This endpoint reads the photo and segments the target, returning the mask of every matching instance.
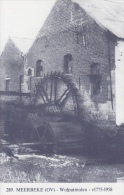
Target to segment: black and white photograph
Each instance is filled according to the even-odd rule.
[[[124,0],[0,0],[0,181],[1,185],[5,183],[87,183],[123,183],[124,186]],[[106,194],[113,189],[106,188]]]

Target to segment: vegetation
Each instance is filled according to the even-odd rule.
[[[17,183],[32,183],[36,182],[38,183],[43,182],[47,182],[43,177],[40,171],[40,168],[39,171],[33,168],[32,170],[28,172],[25,170],[21,170],[17,167],[19,166],[15,166],[15,169],[13,165],[17,163],[18,164],[19,164],[18,160],[10,157],[7,157],[5,153],[1,153],[0,156],[0,174],[1,172],[0,178],[0,182],[7,183],[7,182],[10,183],[8,182]],[[4,167],[4,172],[3,170]],[[5,168],[6,166],[6,170]],[[35,164],[34,165],[35,167]]]

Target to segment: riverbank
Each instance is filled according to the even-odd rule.
[[[19,159],[11,158],[13,157],[8,157],[6,158],[4,153],[0,153],[0,158],[4,159],[1,163],[0,170],[1,174],[0,178],[0,182],[3,183],[9,182],[10,183],[32,183],[32,182],[36,183],[40,183],[40,182],[44,183],[51,182],[82,182],[86,183],[91,182],[89,183],[96,182],[117,182],[117,178],[123,177],[124,175],[124,163],[113,163],[108,161],[108,159],[102,158],[91,158],[87,156],[79,155],[40,155],[32,154],[16,155],[20,158]]]

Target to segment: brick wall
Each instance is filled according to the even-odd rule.
[[[108,97],[110,81],[110,62],[111,64],[111,69],[114,69],[114,58],[115,54],[114,50],[115,44],[115,40],[114,38],[110,40],[110,48],[108,48],[108,35],[106,32],[106,30],[99,26],[89,15],[85,14],[85,20],[89,22],[84,23],[83,27],[85,30],[84,34],[85,44],[82,42],[77,43],[77,38],[75,33],[75,29],[71,22],[71,14],[70,10],[73,3],[69,0],[59,0],[55,5],[42,28],[39,33],[34,43],[27,56],[28,66],[33,67],[35,71],[35,75],[32,79],[32,88],[36,79],[36,60],[42,60],[43,72],[46,73],[52,71],[59,71],[63,72],[63,62],[65,54],[71,54],[73,59],[72,60],[72,76],[78,87],[79,87],[79,77],[80,79],[80,92],[85,101],[89,101],[94,102],[94,110],[100,109],[102,103],[105,105],[104,109],[105,111],[107,107]],[[90,72],[90,65],[94,63],[99,63],[100,67],[101,83],[100,94],[98,95],[91,96],[91,84],[89,76]],[[100,107],[97,106],[99,102]],[[80,8],[83,12],[85,11]],[[86,103],[89,105],[89,102]]]

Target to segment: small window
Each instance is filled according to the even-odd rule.
[[[5,88],[6,91],[9,91],[10,89],[10,79],[6,79]]]
[[[93,79],[92,78],[91,89],[91,94],[94,95],[99,95],[100,93],[100,82],[98,78],[97,77]]]
[[[41,77],[43,72],[42,60],[38,60],[36,63],[36,77]]]
[[[67,74],[72,74],[72,55],[70,54],[68,54],[64,56],[64,73]]]
[[[91,87],[91,94],[94,95],[99,95],[100,94],[101,82],[100,67],[98,63],[95,63],[91,65],[90,68],[90,73]]]
[[[22,74],[20,77],[20,83],[22,84],[24,81],[24,76]]]
[[[21,93],[22,91],[22,85],[24,81],[24,76],[22,75],[20,75],[19,82],[19,87]]]
[[[28,70],[28,76],[32,76],[32,71],[30,67]]]
[[[95,63],[90,66],[90,71],[91,75],[96,74],[96,75],[99,74],[99,68],[100,70],[99,63]]]

